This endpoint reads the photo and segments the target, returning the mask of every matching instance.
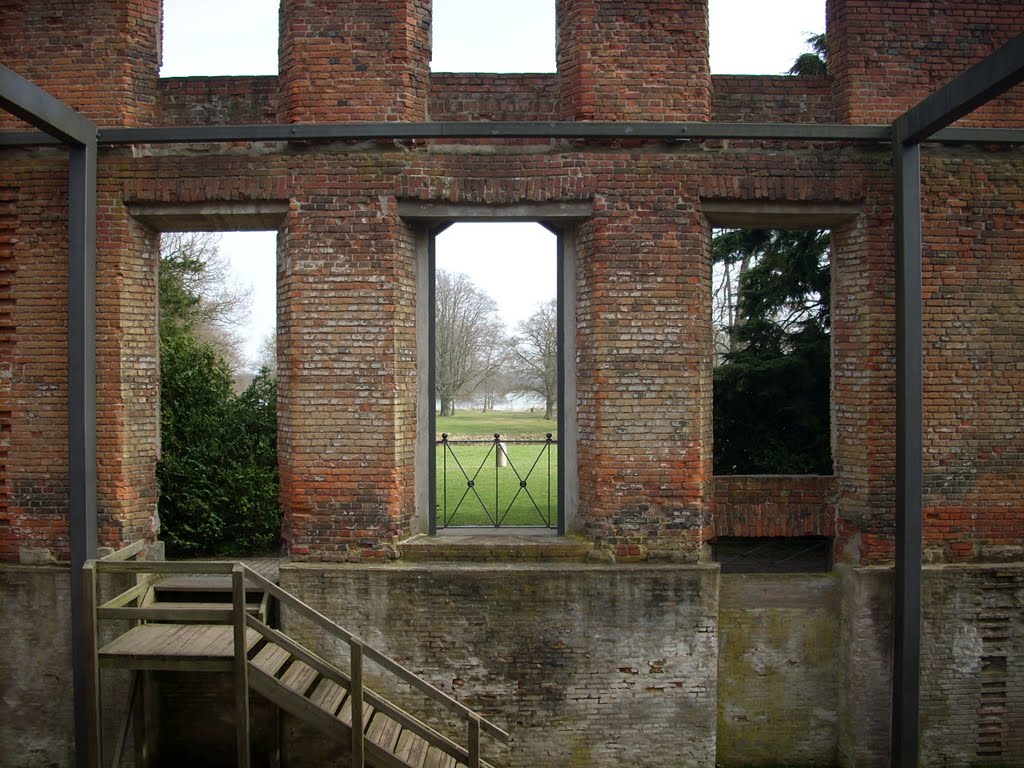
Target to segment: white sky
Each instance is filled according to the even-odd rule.
[[[433,71],[549,72],[555,69],[554,32],[554,0],[433,0]],[[277,74],[278,0],[164,0],[164,36],[162,76]],[[805,39],[825,30],[825,0],[709,0],[711,73],[717,74],[783,74],[806,48]],[[550,296],[554,296],[554,237],[537,225],[474,225],[454,226],[439,237],[439,267],[466,272],[500,304],[511,328],[535,309],[541,285],[525,262],[546,248],[550,266]],[[264,337],[273,329],[276,314],[275,285],[276,240],[273,233],[223,233],[220,248],[230,260],[237,282],[253,287],[252,329],[247,345],[247,355],[254,358]],[[502,275],[472,268],[481,264],[522,267]],[[446,267],[441,261],[448,259],[462,267]]]

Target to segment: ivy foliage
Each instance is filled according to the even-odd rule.
[[[270,551],[278,542],[281,518],[278,500],[279,485],[276,450],[276,382],[269,369],[264,368],[240,395],[233,394],[233,373],[220,351],[195,333],[204,297],[192,288],[196,274],[204,269],[204,259],[193,254],[172,250],[162,253],[160,278],[161,420],[161,457],[156,470],[161,492],[159,506],[162,534],[171,555],[235,555]]]
[[[716,474],[832,474],[830,439],[830,272],[828,232],[820,230],[734,230],[717,234],[714,243],[715,262],[747,265],[739,274],[734,323],[728,329],[729,347],[714,370],[714,470]]]

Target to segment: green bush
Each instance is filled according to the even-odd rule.
[[[276,453],[276,384],[267,371],[262,371],[239,397],[231,393],[232,374],[223,359],[211,348],[187,333],[173,333],[164,338],[161,345],[161,413],[162,455],[156,469],[161,491],[159,506],[163,537],[171,555],[226,555],[269,551],[277,543],[280,523]]]

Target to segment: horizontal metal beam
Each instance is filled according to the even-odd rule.
[[[97,129],[95,124],[6,66],[0,64],[0,108],[52,136],[61,142],[81,146],[88,144],[96,139]]]
[[[456,122],[358,122],[334,124],[314,124],[104,129],[100,135],[100,145],[181,143],[236,141],[299,141],[494,138],[705,140],[718,139],[865,141],[869,142],[888,141],[891,135],[890,126],[857,126],[834,124],[763,123],[696,123],[603,121],[599,122],[505,121],[499,122],[460,121]]]
[[[846,141],[854,140],[865,143],[889,143],[892,130],[884,126],[840,126],[853,130],[853,139],[844,132],[824,131],[819,130],[823,124],[804,125],[802,130],[792,127],[785,133],[801,135],[780,135],[770,136],[768,128],[778,124],[703,123],[684,138],[692,140],[733,139],[783,140]],[[952,144],[1024,144],[1024,129],[956,128],[945,128],[934,134],[930,140]],[[175,143],[235,141],[296,140],[296,136],[282,134],[291,132],[299,126],[226,126],[217,128],[222,138],[180,139]],[[0,148],[58,145],[61,141],[40,131],[0,131]],[[311,135],[316,132],[322,140],[329,131],[331,138],[338,140],[349,138],[367,139],[364,127],[357,128],[361,135],[340,135],[335,126],[319,125],[305,127],[310,129],[304,139],[312,140]],[[119,137],[110,131],[127,129],[102,129],[100,145],[111,146],[144,142],[114,140]],[[622,138],[637,138],[635,131],[616,136],[609,130],[602,130],[602,137],[607,139]],[[474,136],[455,136],[451,130],[444,138],[468,138],[479,137],[480,128],[472,128]],[[403,136],[380,134],[371,138],[385,139],[410,138],[403,128]],[[160,130],[167,144],[167,132],[183,130],[176,128],[146,129]],[[532,134],[531,138],[554,138],[538,130]],[[265,129],[273,129],[281,134],[269,140]],[[581,132],[590,130],[587,123],[573,123]],[[373,126],[426,125],[415,123],[409,124],[387,123]],[[480,123],[493,132],[495,123]],[[509,133],[499,136],[488,133],[491,138],[510,137]],[[657,126],[691,125],[666,123]],[[347,131],[354,124],[347,124],[341,129]],[[595,138],[585,136],[575,138]]]
[[[895,134],[901,144],[917,143],[927,139],[940,129],[949,125],[1024,80],[1024,32],[1005,45],[931,94],[918,104],[899,117],[894,123]]]

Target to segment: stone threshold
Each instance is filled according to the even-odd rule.
[[[594,546],[591,541],[575,536],[559,536],[554,530],[541,528],[459,528],[442,530],[433,536],[421,534],[402,542],[399,546],[403,559],[412,562],[445,561],[485,562],[568,561],[585,562]]]

